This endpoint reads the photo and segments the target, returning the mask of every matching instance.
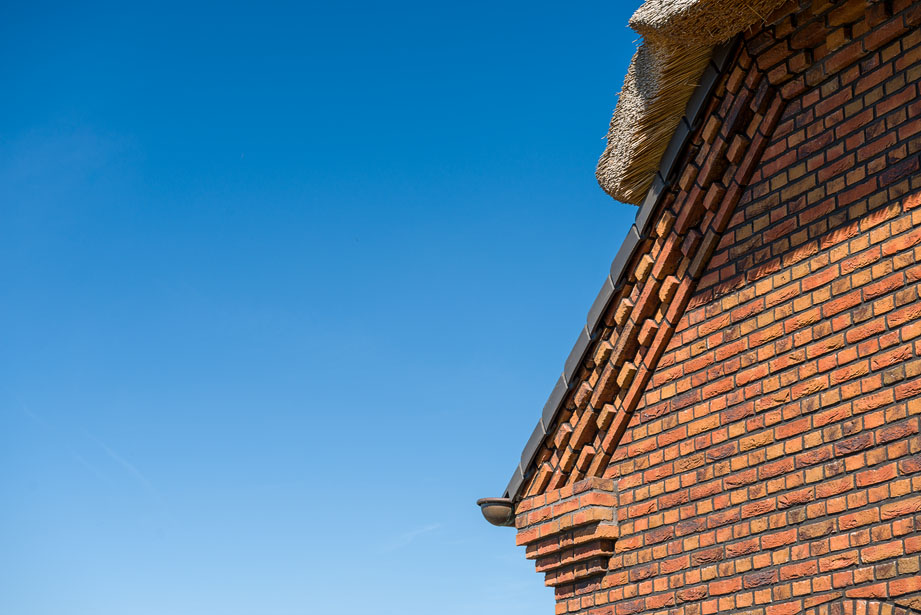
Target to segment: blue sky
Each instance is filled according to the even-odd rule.
[[[552,613],[552,592],[514,544],[514,531],[486,525],[473,503],[479,497],[500,495],[635,212],[598,189],[592,174],[636,37],[625,24],[636,3],[406,3],[121,3],[88,5],[24,3],[6,8],[0,29],[0,316],[5,324],[0,352],[0,612],[15,615],[483,614]]]

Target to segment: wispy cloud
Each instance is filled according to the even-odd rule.
[[[100,481],[109,485],[111,485],[111,480],[90,463],[80,454],[74,454],[73,457],[77,462],[79,464],[92,474]]]
[[[70,441],[72,438],[64,438],[61,444],[75,461],[84,468],[91,474],[101,481],[111,485],[111,481],[82,455],[76,452]],[[60,436],[62,430],[34,412],[24,404],[19,404],[20,411],[34,423],[43,430]]]
[[[153,497],[159,501],[161,500],[160,494],[151,482],[137,467],[126,459],[116,451],[87,431],[83,430],[84,434],[99,447],[103,450],[107,456],[120,466],[131,476]]]
[[[442,523],[433,523],[405,532],[397,537],[381,549],[385,552],[389,552],[404,548],[421,536],[437,531],[442,527]]]
[[[29,418],[40,426],[46,429],[50,428],[49,423],[41,417],[34,413],[31,409],[24,405],[20,405],[20,410]]]
[[[87,460],[86,455],[79,453],[76,449],[85,449],[73,436],[73,432],[38,415],[25,404],[21,404],[20,409],[28,418],[44,430],[53,433],[57,432],[57,438],[75,461],[96,477],[106,483],[111,485],[109,478],[94,465]],[[80,429],[83,437],[91,442],[99,449],[113,462],[128,474],[136,483],[140,485],[149,496],[162,503],[162,499],[158,490],[140,469],[113,448],[85,429]]]

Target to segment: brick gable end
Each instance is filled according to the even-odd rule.
[[[556,591],[558,613],[613,615],[644,613],[703,614],[721,612],[770,614],[921,613],[921,168],[921,2],[823,2],[787,3],[761,29],[745,34],[682,161],[680,176],[660,203],[654,234],[635,258],[632,275],[606,314],[605,328],[578,372],[579,381],[538,456],[517,509],[518,536]],[[616,499],[607,517],[598,502]]]

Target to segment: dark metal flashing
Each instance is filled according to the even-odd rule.
[[[690,126],[686,118],[682,117],[675,130],[663,156],[660,166],[660,170],[657,177],[665,179],[664,183],[672,183],[675,178],[673,174],[677,173],[676,165],[679,154],[683,151],[692,133]]]
[[[700,119],[700,114],[706,102],[709,98],[713,88],[720,74],[720,72],[711,61],[707,66],[700,78],[700,82],[694,92],[691,96],[686,107],[685,118],[691,129],[695,130]]]
[[[641,243],[641,236],[635,224],[630,227],[630,228],[616,256],[612,263],[610,271],[610,276],[615,282],[615,287],[619,286],[622,278],[636,248]]]
[[[616,290],[614,282],[609,275],[605,280],[590,309],[587,316],[587,327],[589,331],[594,331],[596,328]]]
[[[725,43],[717,46],[714,50],[713,56],[711,60],[715,67],[722,73],[728,66],[728,64],[732,57],[732,51],[734,50],[737,39],[736,37]]]
[[[515,499],[517,496],[520,488],[524,481],[523,473],[519,465],[517,466],[507,486],[503,497]]]
[[[566,381],[562,375],[561,375],[553,389],[543,409],[541,420],[548,432],[551,428],[551,425],[564,398],[569,389]]]
[[[538,421],[529,439],[521,456],[521,470],[523,474],[526,470],[528,465],[535,454],[543,439],[547,432],[544,428],[542,421]]]
[[[646,234],[648,225],[660,197],[666,187],[666,183],[663,179],[663,175],[657,172],[654,177],[653,182],[642,205],[638,210],[635,220],[635,225],[638,231],[639,236],[642,237]]]
[[[584,356],[592,340],[592,336],[586,325],[580,333],[575,344],[565,362],[563,374],[564,379],[568,385],[571,385]]]
[[[661,160],[659,169],[643,203],[638,210],[635,224],[631,226],[611,266],[610,275],[605,281],[589,311],[587,321],[565,363],[563,374],[554,387],[543,409],[542,415],[530,437],[521,456],[521,460],[506,488],[504,496],[517,501],[522,497],[519,491],[524,484],[530,465],[553,426],[554,420],[562,408],[565,398],[573,383],[573,378],[595,336],[604,313],[616,292],[624,283],[629,274],[627,268],[637,248],[647,237],[652,216],[661,197],[669,189],[675,178],[674,168],[691,135],[700,125],[702,112],[714,89],[719,77],[727,69],[737,38],[717,47],[685,109],[685,113],[678,125]]]

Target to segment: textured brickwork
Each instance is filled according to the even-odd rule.
[[[805,615],[912,615],[918,612],[910,609],[874,600],[862,600],[840,599],[829,603],[823,604],[805,611]]]
[[[591,478],[520,502],[516,510],[517,544],[527,546],[526,555],[529,559],[535,559],[538,572],[543,572],[548,586],[561,586],[578,584],[582,587],[588,587],[588,579],[595,578],[604,573],[614,552],[614,542],[617,537],[617,500],[614,480],[598,478]]]
[[[633,274],[613,302],[567,404],[533,465],[517,514],[518,538],[557,593],[557,612],[599,615],[732,613],[840,615],[921,613],[921,223],[921,2],[790,2],[740,42],[731,69],[724,74],[654,220],[655,236],[634,256]],[[580,540],[574,544],[572,520],[587,512]]]
[[[636,256],[632,275],[611,304],[597,344],[580,371],[581,384],[575,387],[551,437],[536,457],[536,469],[525,495],[532,496],[602,474],[645,391],[655,367],[667,346],[701,276],[750,179],[783,109],[783,99],[745,52],[741,53],[736,74],[741,76],[732,87],[722,82],[719,96],[710,101],[709,120],[685,155],[687,172],[666,199],[655,228],[655,240],[648,240]],[[745,142],[741,150],[732,143]]]

